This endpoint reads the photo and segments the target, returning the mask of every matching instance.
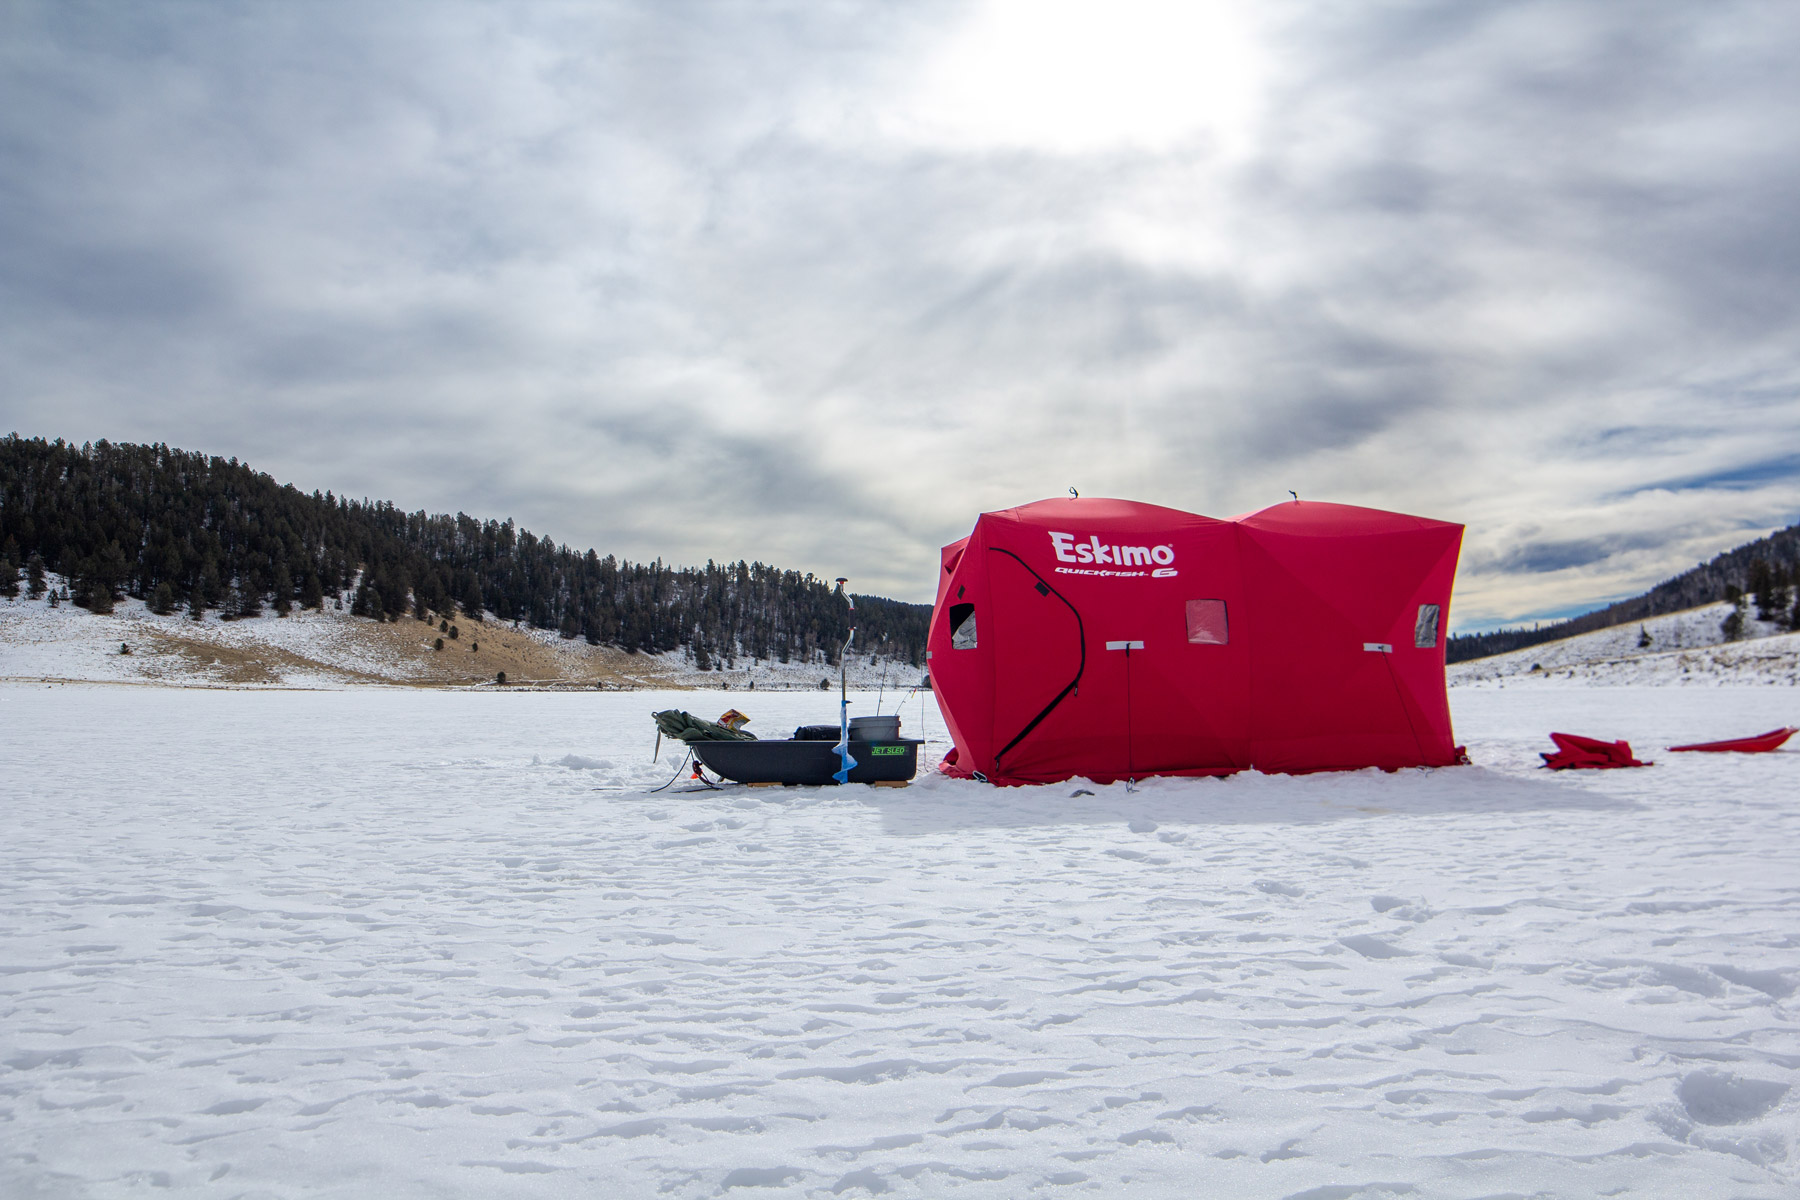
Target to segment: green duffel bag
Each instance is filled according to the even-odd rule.
[[[731,729],[718,723],[702,720],[682,710],[666,710],[651,714],[660,735],[687,742],[706,740],[727,741],[757,740],[755,735],[747,731]]]

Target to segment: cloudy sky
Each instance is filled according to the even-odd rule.
[[[242,459],[286,482],[434,510],[507,517],[573,546],[683,563],[749,558],[851,579],[856,590],[929,600],[937,546],[966,533],[976,513],[1077,489],[1227,516],[1300,495],[1422,513],[1469,525],[1455,609],[1462,630],[1592,607],[1800,516],[1800,6],[1776,3],[1176,2],[1023,0],[748,3],[6,3],[0,5],[0,432],[167,443]]]

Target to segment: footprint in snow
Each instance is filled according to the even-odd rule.
[[[1107,855],[1126,860],[1142,862],[1151,865],[1167,865],[1171,860],[1163,857],[1146,853],[1142,851],[1127,849],[1113,848],[1105,851]]]
[[[721,1190],[743,1187],[779,1188],[803,1177],[805,1173],[797,1168],[781,1167],[758,1168],[748,1167],[738,1168],[728,1173],[721,1182]]]
[[[1714,965],[1709,968],[1713,974],[1731,983],[1757,990],[1777,1000],[1785,999],[1796,991],[1796,985],[1787,973],[1777,969],[1763,970],[1749,970],[1728,965]]]
[[[1420,905],[1414,905],[1401,898],[1385,894],[1371,897],[1371,905],[1375,912],[1389,915],[1396,919],[1418,923],[1429,919],[1435,915],[1435,911]]]
[[[1412,955],[1413,952],[1399,948],[1371,935],[1359,934],[1339,939],[1340,944],[1368,958],[1375,959],[1382,959]]]
[[[879,1194],[890,1190],[887,1181],[873,1169],[863,1169],[842,1176],[829,1190],[835,1195],[840,1195],[853,1189],[861,1189],[872,1194]]]
[[[1753,1121],[1771,1110],[1790,1090],[1788,1085],[1773,1081],[1742,1078],[1728,1073],[1701,1071],[1684,1076],[1677,1090],[1678,1098],[1689,1116],[1698,1123],[1710,1126],[1736,1125]]]

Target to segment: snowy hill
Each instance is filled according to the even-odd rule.
[[[494,619],[459,623],[458,638],[410,617],[389,624],[331,609],[226,621],[211,611],[198,623],[181,613],[158,616],[138,600],[121,600],[113,614],[99,615],[65,604],[23,598],[0,601],[0,680],[148,683],[181,686],[329,688],[365,684],[492,687],[498,671],[506,672],[509,687],[686,688],[812,690],[838,673],[822,661],[780,663],[737,658],[731,670],[700,671],[684,653],[633,654]],[[1718,603],[1448,667],[1451,687],[1554,680],[1604,684],[1723,683],[1800,684],[1800,635],[1748,618],[1746,640],[1727,644],[1720,629],[1730,605]],[[925,673],[909,665],[852,653],[849,676],[855,686],[911,687]]]
[[[1606,684],[1795,684],[1800,681],[1800,634],[1784,632],[1780,626],[1746,617],[1746,639],[1726,643],[1721,627],[1732,606],[1721,602],[1450,666],[1446,675],[1452,687],[1535,680],[1556,680]]]
[[[410,616],[390,624],[331,609],[224,621],[213,611],[197,622],[180,612],[158,616],[139,600],[120,600],[113,614],[94,614],[73,606],[23,598],[0,601],[0,680],[138,683],[185,686],[330,688],[361,684],[492,687],[503,670],[510,686],[703,688],[818,689],[821,679],[837,680],[837,670],[820,661],[784,663],[737,658],[732,670],[700,671],[683,653],[634,654],[495,619],[458,622],[457,637]],[[924,673],[908,665],[851,654],[850,681],[864,686],[911,686]],[[53,592],[66,582],[52,576]]]

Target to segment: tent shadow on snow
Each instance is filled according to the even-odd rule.
[[[1058,783],[997,789],[975,781],[929,775],[905,790],[866,789],[861,802],[880,810],[886,834],[913,835],[986,828],[1029,828],[1062,825],[1116,825],[1123,822],[1155,822],[1158,826],[1303,825],[1365,819],[1571,811],[1631,811],[1642,807],[1634,800],[1605,795],[1559,781],[1524,779],[1478,766],[1390,773],[1373,770],[1284,777],[1250,772],[1219,779],[1152,778],[1128,792],[1123,783],[1104,785],[1078,779]]]

